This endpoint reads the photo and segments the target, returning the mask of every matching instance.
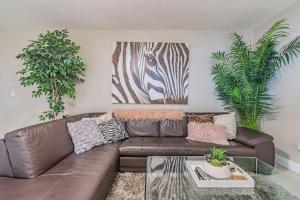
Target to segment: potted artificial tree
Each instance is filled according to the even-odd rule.
[[[213,148],[210,153],[206,154],[205,157],[205,161],[203,166],[203,170],[210,176],[217,179],[228,179],[230,176],[230,168],[227,162],[226,156],[224,150],[221,148]]]
[[[21,85],[25,87],[28,86],[36,86],[31,95],[36,98],[42,96],[46,96],[49,106],[49,110],[44,112],[39,116],[40,120],[46,120],[57,119],[59,114],[64,112],[65,109],[64,104],[64,98],[68,97],[75,100],[76,94],[76,84],[84,81],[83,77],[85,76],[85,65],[78,53],[80,47],[69,39],[67,30],[57,30],[53,31],[49,31],[45,34],[40,34],[38,39],[31,42],[28,46],[23,49],[21,53],[17,55],[17,58],[21,60],[24,68],[16,73],[21,75],[19,80]]]
[[[288,43],[284,45],[280,42],[289,36],[289,27],[285,20],[280,20],[275,23],[257,41],[255,45],[248,44],[241,35],[234,32],[232,46],[229,52],[223,52],[219,51],[212,54],[213,63],[212,72],[218,97],[223,103],[226,110],[232,111],[237,113],[239,120],[240,126],[255,129],[260,129],[260,125],[261,119],[272,115],[275,108],[273,104],[274,96],[269,91],[269,85],[273,79],[283,67],[287,65],[296,57],[300,54],[300,36],[296,37]]]

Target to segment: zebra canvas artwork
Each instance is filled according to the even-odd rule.
[[[112,59],[113,64],[112,79],[112,102],[122,104],[126,103],[145,104],[188,104],[188,99],[189,73],[189,68],[188,64],[189,60],[189,49],[187,43],[174,43],[152,42],[116,42],[114,45],[114,49]]]

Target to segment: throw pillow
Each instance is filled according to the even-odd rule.
[[[127,122],[126,123],[126,129],[129,135],[131,136],[148,137],[159,137],[159,121],[151,120],[131,120]]]
[[[165,137],[186,137],[187,135],[187,121],[185,120],[164,120],[160,122],[160,136]]]
[[[108,113],[101,115],[98,117],[93,118],[95,119],[98,125],[109,121],[113,118],[112,113],[113,112],[108,112]]]
[[[123,121],[136,120],[148,120],[146,119],[153,120],[158,120],[156,121],[168,119],[171,120],[182,120],[184,117],[184,111],[179,109],[120,109],[114,111],[115,116],[123,120]]]
[[[95,122],[99,125],[106,122],[110,121],[113,117],[112,116],[112,112],[108,112],[108,113],[101,115],[97,117],[87,118],[82,118],[82,120],[92,120],[90,119],[97,121]]]
[[[99,127],[101,128],[101,132],[107,142],[108,143],[113,143],[118,141],[123,140],[129,137],[125,129],[125,126],[123,122],[119,119],[113,116],[113,118],[109,121],[106,123],[100,124]]]
[[[91,119],[92,120],[82,120],[74,122],[68,123],[67,124],[68,130],[72,140],[74,147],[74,151],[77,155],[78,154],[82,153],[91,149],[95,146],[106,143],[105,139],[104,138],[99,130],[99,128],[97,125],[96,121]]]
[[[214,124],[217,125],[221,125],[225,126],[226,129],[225,132],[228,140],[231,140],[236,138],[236,132],[237,128],[235,116],[235,113],[228,113],[230,114],[215,115],[214,120]]]
[[[188,122],[206,123],[213,123],[214,121],[214,115],[212,114],[195,114],[189,113],[187,114],[186,115],[186,116],[188,120]]]
[[[189,122],[188,125],[188,137],[186,137],[187,139],[192,140],[208,143],[211,143],[221,145],[229,145],[229,143],[227,140],[225,132],[225,127],[221,125],[215,125],[211,123],[203,123]]]

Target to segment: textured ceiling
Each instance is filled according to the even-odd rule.
[[[44,27],[56,27],[86,29],[235,29],[246,30],[253,29],[293,4],[300,0],[0,0],[0,28]]]

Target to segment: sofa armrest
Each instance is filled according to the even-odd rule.
[[[238,142],[246,145],[252,147],[254,147],[260,144],[273,141],[273,137],[265,133],[255,130],[243,127],[239,127],[237,130],[237,135],[235,139],[234,140]]]

